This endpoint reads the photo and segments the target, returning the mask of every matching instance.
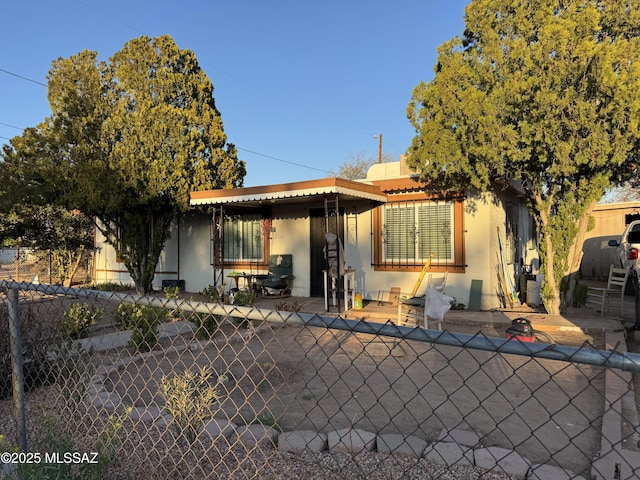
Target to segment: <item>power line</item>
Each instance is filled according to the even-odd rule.
[[[319,171],[324,173],[328,173],[328,171],[320,168],[313,167],[299,163],[286,160],[276,157],[247,149],[236,146],[236,149],[242,151],[274,160],[277,161],[288,164],[313,170]],[[24,130],[25,129],[1,122],[0,121],[0,125],[2,125],[20,130]],[[0,136],[0,138],[10,140],[9,137]]]
[[[6,123],[0,122],[0,125],[12,128],[19,130],[24,130],[23,128],[17,127]]]
[[[293,165],[310,169],[318,171],[325,173],[329,173],[328,170],[318,168],[282,159],[268,155],[242,148],[236,146],[236,149],[271,159],[281,162]]]
[[[27,81],[46,87],[48,86],[48,85],[42,82],[28,78],[23,76],[4,69],[0,68],[0,72],[6,73],[7,74],[21,79]]]
[[[284,163],[300,167],[318,171],[325,173],[330,173],[326,170],[282,159],[269,155],[254,151],[242,148],[236,146],[237,149],[240,150]],[[0,71],[24,80],[38,84],[47,87],[47,85],[38,81],[25,77],[3,69],[0,69]],[[15,126],[0,122],[0,125],[2,125],[20,130],[24,129]],[[6,137],[0,137],[0,138],[10,139]],[[311,114],[313,112],[306,112]]]

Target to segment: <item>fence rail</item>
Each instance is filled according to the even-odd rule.
[[[608,349],[603,345],[560,346],[422,329],[295,312],[102,291],[3,281],[4,308],[0,309],[0,378],[13,379],[0,385],[0,451],[4,451],[2,475],[8,478],[283,478],[546,478],[636,478],[640,472],[639,436],[634,381],[640,367],[640,355],[627,352],[623,343]]]

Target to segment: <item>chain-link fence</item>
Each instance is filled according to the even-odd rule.
[[[285,311],[90,290],[1,282],[4,293],[0,319],[0,451],[4,453],[1,474],[8,478],[98,478],[121,479],[158,478],[366,478],[370,479],[637,478],[640,471],[634,377],[640,357],[618,347],[606,351],[603,345],[560,346],[403,327]]]

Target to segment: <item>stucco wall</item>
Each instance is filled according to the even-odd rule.
[[[445,291],[459,302],[468,305],[471,281],[475,279],[482,280],[481,309],[499,308],[501,304],[497,295],[498,285],[496,269],[499,248],[497,230],[499,226],[504,239],[505,212],[497,197],[491,193],[487,193],[465,202],[464,224],[465,230],[464,237],[466,266],[465,273],[448,273],[447,283]],[[356,269],[356,290],[364,295],[365,299],[388,299],[391,289],[400,288],[402,294],[408,296],[419,276],[419,272],[400,272],[376,271],[371,264],[372,238],[372,216],[370,210],[357,215],[345,217],[345,249],[346,263]],[[519,227],[523,253],[527,251],[528,259],[537,259],[536,253],[525,246],[532,247],[526,235],[529,231],[528,216],[523,205],[517,203],[518,215],[521,223]],[[517,282],[520,266],[519,263],[508,265],[514,281]],[[420,292],[426,287],[426,276]]]

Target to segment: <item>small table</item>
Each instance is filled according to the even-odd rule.
[[[233,272],[228,275],[228,278],[232,278],[235,282],[235,288],[240,291],[239,284],[239,279],[242,278],[245,280],[245,289],[251,292],[252,279],[254,275],[250,273],[248,274],[245,272]]]
[[[339,292],[338,278],[330,276],[328,270],[323,270],[324,278],[325,306],[325,310],[329,312],[329,300],[331,300],[331,306],[336,306],[337,302],[337,296]],[[349,304],[349,296],[354,302],[355,286],[355,269],[347,269],[342,275],[344,284],[343,285],[344,303],[342,307],[344,312],[346,312],[350,309]],[[329,299],[329,291],[331,291],[331,299]]]

